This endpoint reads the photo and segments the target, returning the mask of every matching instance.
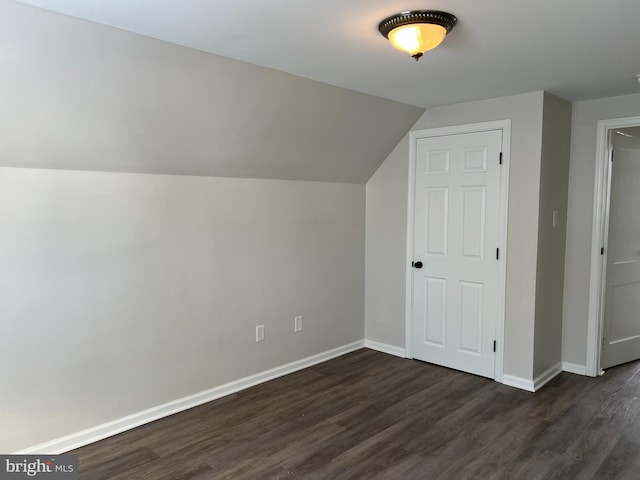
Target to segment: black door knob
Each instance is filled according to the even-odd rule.
[[[419,269],[421,269],[423,267],[423,263],[420,261],[416,261],[418,262],[414,262],[414,268]]]

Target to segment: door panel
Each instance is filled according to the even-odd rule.
[[[481,347],[483,310],[484,285],[480,283],[466,282],[459,282],[459,339],[458,350],[473,354],[480,355],[482,351]]]
[[[426,290],[425,294],[426,302],[425,316],[422,320],[426,327],[424,341],[439,347],[444,347],[445,341],[446,319],[446,280],[438,278],[432,278],[426,277],[425,282]]]
[[[446,256],[447,252],[448,214],[448,188],[437,187],[428,189],[426,198],[427,202],[427,212],[428,212],[426,225],[427,250],[430,255],[435,255]]]
[[[414,358],[489,377],[494,378],[495,355],[493,345],[500,292],[498,290],[499,265],[494,250],[498,247],[501,169],[498,161],[502,142],[502,130],[416,139],[416,186],[414,230],[414,260],[423,262],[423,268],[414,270],[413,286],[414,326],[413,352]]]
[[[604,335],[601,366],[606,368],[640,358],[640,149],[616,148],[614,152],[614,160],[611,167],[611,188],[605,305]]]
[[[464,257],[481,259],[484,253],[486,196],[486,186],[462,186],[461,214],[462,220],[461,245],[461,255]]]

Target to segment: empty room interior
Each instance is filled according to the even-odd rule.
[[[499,479],[640,479],[640,4],[637,0],[512,2],[507,0],[308,1],[0,0],[0,454],[15,460],[75,458],[80,479]],[[0,461],[1,479],[15,467]]]

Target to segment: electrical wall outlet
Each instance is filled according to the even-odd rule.
[[[296,316],[294,319],[294,330],[295,332],[299,332],[303,330],[303,317],[301,316]]]
[[[256,342],[259,342],[264,341],[265,336],[264,327],[265,329],[264,325],[259,325],[257,326],[256,327]]]

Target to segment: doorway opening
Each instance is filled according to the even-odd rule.
[[[640,209],[640,117],[606,120],[598,122],[596,166],[594,192],[594,219],[593,223],[589,305],[587,356],[587,374],[593,376],[602,375],[603,369],[640,358],[640,217],[637,213]]]

